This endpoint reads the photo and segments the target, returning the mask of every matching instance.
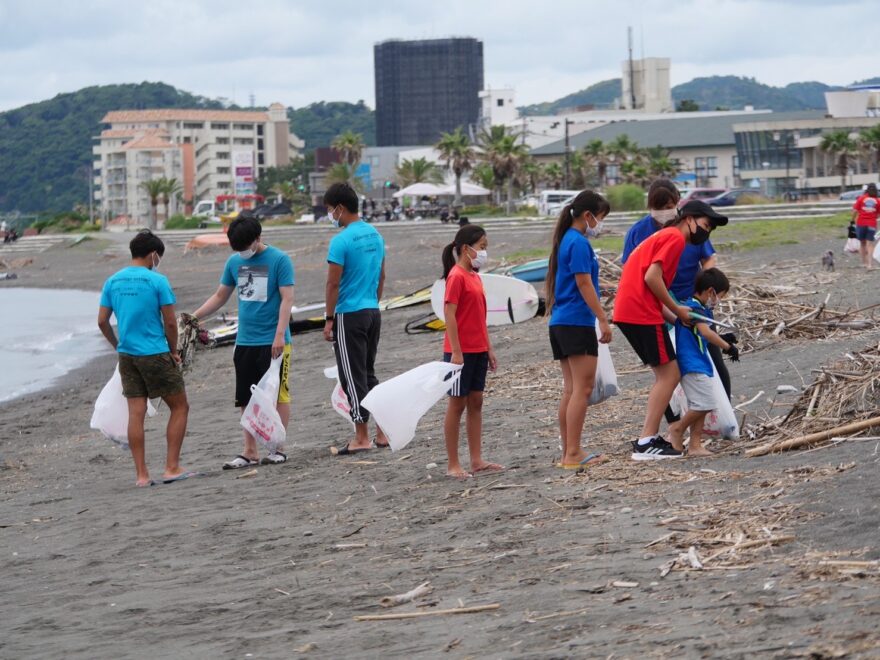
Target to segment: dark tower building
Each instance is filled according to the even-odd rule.
[[[443,132],[449,132],[460,126],[466,128],[478,121],[480,106],[479,92],[483,89],[483,43],[475,38],[448,38],[414,41],[387,41],[374,45],[376,105],[376,136],[378,146],[425,145],[435,143]]]

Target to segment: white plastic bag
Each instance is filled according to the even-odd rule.
[[[444,396],[461,375],[462,365],[436,361],[419,366],[380,384],[373,388],[362,401],[362,405],[371,412],[377,424],[387,436],[392,450],[397,451],[404,448],[415,436],[416,426],[423,415]],[[448,380],[444,380],[449,374],[453,374]]]
[[[350,404],[338,376],[338,366],[324,368],[324,376],[337,382],[331,394],[331,404],[334,410],[353,425],[350,415]]]
[[[598,343],[598,354],[596,374],[594,385],[589,401],[590,406],[595,405],[619,393],[619,389],[616,372],[614,367],[609,345],[608,344]],[[599,325],[597,319],[596,324],[596,330],[597,340],[600,336]]]
[[[848,238],[845,243],[844,252],[856,254],[859,252],[860,242],[855,238]],[[877,258],[876,253],[876,247],[875,250],[875,259]]]
[[[877,241],[873,253],[873,259],[879,262],[880,262],[880,241]]]
[[[272,360],[269,368],[257,385],[251,385],[251,398],[240,420],[241,426],[266,447],[271,452],[276,450],[286,440],[286,431],[276,407],[280,388],[280,367],[283,355]]]
[[[128,424],[129,414],[127,400],[124,396],[118,363],[111,378],[101,391],[95,403],[94,410],[90,423],[90,428],[98,430],[110,440],[121,447],[128,448]],[[147,415],[151,417],[156,414],[156,409],[148,399],[147,406]]]

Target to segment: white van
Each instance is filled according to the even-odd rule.
[[[540,194],[538,209],[542,215],[554,215],[554,211],[558,213],[564,202],[570,198],[579,194],[580,190],[544,190]]]

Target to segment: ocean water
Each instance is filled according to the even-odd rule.
[[[84,291],[1,287],[0,292],[0,402],[8,401],[27,393],[35,392],[50,386],[59,378],[73,370],[86,364],[99,355],[111,352],[112,348],[96,327],[100,293]]]

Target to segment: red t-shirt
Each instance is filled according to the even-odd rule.
[[[858,212],[856,224],[860,226],[868,227],[876,229],[878,217],[878,207],[880,207],[880,199],[863,194],[856,201],[852,208]]]
[[[678,228],[669,227],[654,234],[637,246],[630,255],[625,263],[619,283],[613,310],[613,321],[645,325],[654,325],[663,323],[662,304],[650,290],[644,280],[645,275],[651,264],[660,263],[662,270],[662,277],[667,289],[674,279],[680,257],[685,247],[686,241]]]
[[[457,305],[455,316],[462,353],[480,353],[488,351],[487,306],[482,280],[477,272],[469,272],[456,264],[447,275],[444,302]],[[451,353],[452,349],[447,331],[444,340],[444,352]]]

